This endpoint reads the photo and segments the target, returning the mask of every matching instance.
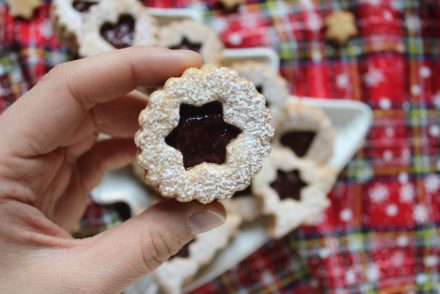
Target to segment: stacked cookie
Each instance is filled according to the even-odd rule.
[[[203,57],[206,63],[219,63],[223,46],[214,31],[209,27],[189,19],[170,21],[165,21],[152,15],[149,9],[138,0],[54,0],[52,6],[52,18],[55,29],[59,38],[82,57],[91,56],[103,52],[135,45],[144,45],[159,46],[174,49],[189,49],[199,52]]]

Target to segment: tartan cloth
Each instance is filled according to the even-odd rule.
[[[197,2],[181,0],[143,1],[151,7],[192,7],[206,9],[206,20],[219,34],[228,48],[265,46],[272,47],[280,54],[282,75],[290,82],[291,93],[302,96],[359,100],[368,104],[374,109],[374,124],[365,144],[342,172],[330,196],[332,205],[314,225],[303,226],[282,239],[270,242],[228,272],[193,293],[440,293],[440,27],[440,1],[380,0],[358,0],[247,1],[236,13],[226,13],[215,1]],[[11,18],[7,6],[0,0],[0,112],[38,81],[52,66],[72,58],[72,54],[54,37],[49,18],[49,2],[45,1],[29,22]],[[332,12],[343,9],[354,13],[359,34],[343,46],[336,47],[324,39],[324,18]],[[111,226],[119,220],[106,216],[111,210],[90,205],[83,221],[85,235],[100,231],[104,227]]]

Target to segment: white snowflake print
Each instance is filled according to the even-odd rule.
[[[364,76],[364,79],[365,83],[369,86],[373,86],[373,87],[378,85],[384,81],[384,77],[382,72],[380,70],[376,69],[372,68],[374,69],[370,69]]]
[[[414,188],[412,184],[403,184],[400,189],[400,193],[399,198],[402,203],[411,203],[413,200],[415,196],[415,192]]]
[[[308,19],[306,23],[307,28],[315,32],[321,30],[323,24],[321,20],[316,14],[312,13],[310,13],[308,17]]]
[[[431,174],[425,178],[424,184],[426,192],[431,193],[436,193],[440,188],[440,176],[435,174]]]
[[[440,108],[440,92],[436,92],[434,96],[433,97],[433,101],[434,105],[436,108]]]
[[[343,209],[340,214],[340,219],[345,222],[349,222],[352,219],[353,215],[351,210],[349,209]]]
[[[354,269],[347,269],[345,275],[345,279],[348,284],[354,284],[356,281],[356,277]]]
[[[386,207],[386,214],[390,217],[395,217],[398,213],[398,208],[395,204],[391,204]]]
[[[391,100],[387,97],[383,97],[379,99],[379,107],[382,109],[390,109],[391,107]]]
[[[421,29],[422,24],[420,19],[418,16],[412,15],[407,15],[406,19],[405,20],[406,26],[409,32],[419,32]]]
[[[431,125],[429,128],[429,132],[432,137],[439,137],[440,135],[440,127],[437,125]]]
[[[232,34],[231,34],[229,38],[229,42],[233,45],[238,45],[242,43],[242,39],[240,35],[236,33]]]
[[[409,178],[409,177],[408,173],[404,172],[400,172],[402,173],[399,173],[398,179],[401,184],[404,184],[408,182]]]
[[[401,251],[397,251],[391,256],[390,261],[391,264],[397,267],[402,266],[404,262],[405,258],[405,254]]]
[[[438,257],[435,255],[429,255],[424,258],[424,262],[425,266],[430,267],[434,267],[438,265],[439,263],[439,257]]]
[[[389,11],[385,11],[383,14],[384,19],[389,22],[390,21],[394,20],[393,19],[393,14]]]
[[[336,83],[339,88],[346,88],[348,85],[349,80],[348,79],[348,75],[344,73],[342,74],[337,75],[336,79]]]
[[[417,284],[424,284],[427,280],[428,279],[427,275],[423,273],[418,273],[420,274],[417,274],[415,279]]]
[[[399,236],[396,241],[397,241],[397,245],[401,247],[404,247],[408,245],[409,244],[409,240],[408,236],[404,235],[399,235]]]
[[[363,0],[362,2],[365,4],[373,6],[377,6],[381,5],[381,1],[383,0]]]
[[[426,66],[422,66],[421,68],[420,66],[419,72],[421,77],[424,78],[429,78],[431,76],[431,72],[430,68]]]
[[[311,58],[314,62],[318,62],[322,60],[322,55],[320,50],[315,48],[313,48],[311,54]]]
[[[52,22],[50,20],[46,20],[40,28],[40,33],[43,37],[48,38],[52,37],[53,33],[52,26]]]
[[[385,136],[389,138],[392,138],[394,135],[394,129],[391,127],[387,127],[385,130]]]
[[[387,187],[383,185],[376,185],[369,190],[369,196],[371,200],[372,201],[376,203],[382,202],[383,201],[389,197],[389,191]]]
[[[418,85],[412,85],[411,88],[411,94],[415,96],[417,96],[421,94],[421,87]]]
[[[373,264],[370,264],[367,269],[366,272],[367,279],[371,282],[377,281],[378,280],[380,276],[380,272],[377,265]]]
[[[426,223],[428,219],[428,212],[425,206],[423,205],[416,205],[413,209],[413,216],[417,223]]]
[[[383,159],[386,161],[391,161],[393,158],[394,157],[392,151],[390,150],[386,150],[383,154]]]

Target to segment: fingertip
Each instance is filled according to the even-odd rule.
[[[201,55],[195,51],[183,49],[178,49],[180,50],[172,50],[175,54],[179,54],[182,58],[184,60],[184,64],[185,69],[188,68],[193,67],[200,68],[203,64],[203,59]]]

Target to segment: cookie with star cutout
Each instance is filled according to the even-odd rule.
[[[287,149],[294,153],[297,157],[311,160],[318,163],[325,163],[330,159],[333,154],[334,138],[334,128],[330,120],[320,109],[313,107],[304,105],[301,101],[294,101],[290,100],[286,105],[280,118],[281,122],[276,130],[276,134],[274,138],[273,145],[279,148]]]
[[[184,246],[176,255],[166,262],[153,272],[154,277],[164,293],[175,294],[181,293],[184,286],[190,282],[202,268],[210,263],[215,257],[220,250],[226,247],[232,238],[237,232],[241,223],[241,217],[228,213],[228,217],[224,224],[210,231],[198,235],[195,239]]]
[[[155,19],[148,13],[148,9],[143,6],[138,0],[106,0],[104,5],[98,9],[91,8],[89,13],[84,16],[85,21],[77,37],[79,49],[79,55],[85,57],[95,55],[99,53],[127,47],[135,45],[156,45],[157,41],[156,36],[158,29]]]
[[[265,63],[251,62],[240,62],[238,63],[232,64],[231,68],[239,73],[240,75],[254,83],[256,88],[266,99],[266,106],[271,110],[272,116],[272,125],[276,128],[280,121],[280,114],[287,101],[289,94],[287,83],[285,79],[281,77],[279,73]]]
[[[271,115],[265,104],[264,98],[251,82],[239,76],[237,72],[227,68],[210,65],[205,65],[201,69],[191,68],[186,70],[180,78],[172,78],[167,81],[162,89],[152,93],[148,104],[139,117],[140,129],[134,138],[139,150],[138,164],[146,170],[145,177],[146,183],[156,188],[163,197],[174,198],[182,202],[196,200],[205,204],[217,199],[222,200],[230,198],[235,192],[245,189],[249,184],[252,176],[260,170],[263,160],[270,152],[270,142],[273,136],[274,130],[270,123]]]
[[[223,44],[213,29],[201,23],[190,20],[183,20],[185,21],[174,22],[160,29],[159,33],[158,42],[159,46],[174,49],[188,49],[197,52],[201,54],[205,63],[218,64],[222,56]]]
[[[331,168],[319,166],[310,161],[300,159],[296,157],[288,150],[278,149],[274,148],[268,158],[265,159],[261,172],[254,177],[252,187],[253,193],[262,199],[262,208],[263,214],[270,216],[272,220],[269,230],[269,234],[275,238],[280,238],[303,223],[307,223],[318,217],[329,204],[327,194],[333,185],[336,177],[336,171]]]

